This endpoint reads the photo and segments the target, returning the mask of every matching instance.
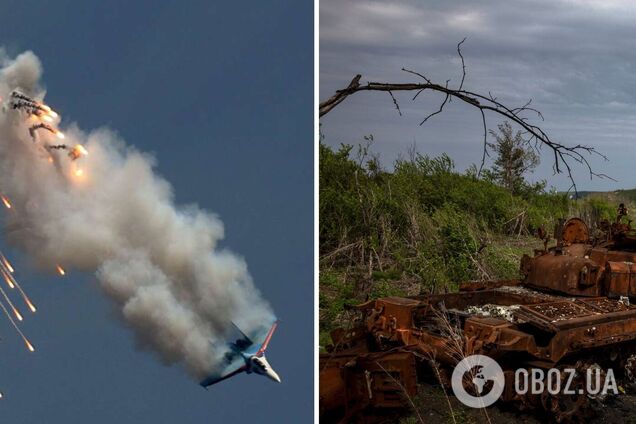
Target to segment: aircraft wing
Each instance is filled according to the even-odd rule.
[[[272,326],[268,332],[264,340],[256,354],[259,356],[263,354],[267,348],[270,341],[278,325],[279,321],[277,320]]]
[[[247,367],[242,359],[234,361],[221,372],[219,373],[214,373],[210,375],[200,382],[200,386],[207,387],[232,377],[242,372],[246,371]]]

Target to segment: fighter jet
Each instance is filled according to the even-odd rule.
[[[242,372],[259,374],[267,377],[277,382],[281,381],[279,376],[272,368],[266,359],[264,354],[270,340],[278,324],[277,320],[272,326],[266,335],[260,346],[253,341],[247,336],[235,325],[242,337],[233,342],[228,343],[230,350],[225,357],[225,368],[219,373],[213,373],[199,383],[204,388],[234,376]]]

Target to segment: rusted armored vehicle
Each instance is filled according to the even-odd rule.
[[[538,412],[557,422],[579,421],[589,413],[590,397],[585,392],[568,395],[544,393],[519,395],[513,389],[514,371],[520,368],[561,369],[576,368],[580,377],[588,367],[611,368],[618,379],[632,380],[636,374],[636,306],[629,303],[636,300],[636,233],[629,222],[622,222],[626,211],[620,209],[616,222],[602,222],[596,235],[591,235],[586,224],[576,217],[559,224],[555,230],[556,244],[548,249],[549,238],[540,234],[545,241],[544,248],[521,259],[520,280],[463,283],[458,293],[376,299],[350,308],[355,317],[348,326],[331,332],[332,343],[319,359],[321,422],[381,422],[400,408],[409,408],[409,399],[416,395],[420,379],[432,377],[448,388],[453,367],[466,355],[481,354],[496,359],[503,369],[506,379],[505,389],[499,401]]]

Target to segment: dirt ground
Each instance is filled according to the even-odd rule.
[[[418,413],[396,418],[393,422],[403,424],[431,423],[436,424],[479,424],[483,423],[500,424],[516,423],[521,424],[546,424],[554,421],[548,416],[529,412],[521,412],[498,405],[494,405],[483,410],[474,409],[463,405],[453,396],[447,397],[439,386],[425,385],[419,386],[419,395],[412,400]],[[622,394],[605,400],[603,404],[594,405],[593,414],[578,422],[589,423],[615,424],[617,423],[636,424],[636,393],[631,394]]]

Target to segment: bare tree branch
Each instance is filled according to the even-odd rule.
[[[390,95],[397,110],[399,115],[402,116],[402,114],[398,103],[392,92],[389,89],[389,95]]]
[[[585,167],[589,174],[590,178],[595,177],[612,179],[606,175],[594,172],[588,160],[589,156],[596,155],[605,160],[608,158],[591,147],[579,144],[572,146],[566,145],[553,140],[543,129],[528,120],[528,113],[543,120],[543,116],[540,111],[530,106],[531,100],[519,107],[509,107],[499,101],[489,91],[488,96],[466,90],[463,87],[466,75],[466,68],[463,56],[461,52],[461,46],[465,38],[457,46],[457,51],[461,59],[462,67],[462,78],[459,86],[456,90],[448,87],[449,81],[444,85],[434,83],[422,73],[403,68],[403,71],[421,78],[425,82],[398,83],[368,82],[364,84],[360,83],[362,76],[357,74],[345,89],[339,90],[331,97],[319,105],[319,117],[324,116],[349,96],[358,92],[367,91],[388,91],[400,115],[401,111],[393,92],[400,91],[417,91],[411,100],[415,100],[424,91],[431,91],[444,94],[444,98],[437,110],[425,116],[419,125],[423,124],[430,118],[442,112],[446,104],[455,98],[480,110],[484,132],[484,150],[479,170],[480,174],[487,155],[487,125],[486,114],[493,114],[516,124],[529,136],[528,143],[532,143],[536,146],[547,146],[554,154],[553,170],[556,174],[565,173],[571,183],[570,189],[577,193],[577,187],[572,173],[571,160]]]
[[[458,90],[462,90],[466,75],[466,68],[464,58],[461,52],[461,45],[466,41],[466,37],[465,37],[458,43],[457,48],[458,55],[460,56],[462,64],[462,77]]]

